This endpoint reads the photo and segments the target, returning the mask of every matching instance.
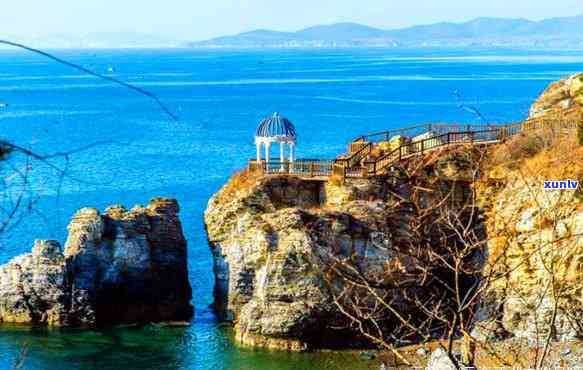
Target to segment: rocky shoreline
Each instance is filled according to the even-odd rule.
[[[16,257],[0,268],[0,322],[56,326],[78,327],[147,322],[189,322],[193,314],[193,308],[190,302],[192,294],[187,271],[187,246],[178,216],[179,206],[175,199],[155,198],[145,207],[137,206],[129,210],[119,206],[109,207],[102,215],[97,209],[85,208],[77,212],[68,226],[69,234],[63,249],[58,241],[37,240],[31,253]]]

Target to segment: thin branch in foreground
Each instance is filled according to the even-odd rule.
[[[0,40],[0,44],[2,44],[18,48],[46,57],[56,62],[73,68],[82,72],[113,83],[117,84],[134,91],[155,101],[160,108],[173,120],[178,122],[179,120],[177,116],[154,94],[142,88],[133,85],[113,77],[103,75],[71,62],[65,60],[41,50],[37,49],[21,44],[5,40]]]

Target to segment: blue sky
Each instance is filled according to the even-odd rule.
[[[548,17],[575,15],[583,14],[583,0],[488,0],[484,1],[456,0],[273,0],[4,0],[0,12],[0,35],[39,36],[62,33],[83,33],[113,31],[134,31],[159,34],[186,40],[198,40],[260,28],[264,28],[291,31],[312,25],[339,22],[356,22],[383,28],[393,28],[442,21],[465,21],[479,16],[520,17],[536,20]]]

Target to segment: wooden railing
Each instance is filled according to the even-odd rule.
[[[428,124],[424,124],[384,131],[371,133],[360,136],[353,140],[353,143],[361,141],[375,143],[386,141],[390,141],[392,137],[397,136],[414,137],[428,132],[432,132],[439,134],[450,132],[475,131],[494,129],[498,126],[494,125],[482,125],[430,123]]]
[[[364,162],[368,175],[374,175],[378,174],[393,164],[415,155],[423,155],[426,151],[434,150],[438,148],[455,144],[461,144],[466,143],[471,144],[480,143],[497,142],[503,139],[501,135],[507,135],[498,128],[493,130],[454,132],[449,132],[405,144],[386,154],[374,160]]]
[[[374,143],[384,141],[389,141],[391,137],[398,136],[396,135],[405,136],[416,136],[430,130],[431,124],[424,124],[422,125],[417,125],[409,127],[393,129],[393,130],[384,131],[366,134],[359,137],[353,140],[353,142],[362,141]]]
[[[427,151],[446,146],[465,143],[474,144],[494,143],[503,141],[519,133],[526,131],[538,130],[546,128],[558,130],[568,130],[576,128],[580,121],[576,119],[566,119],[560,120],[554,119],[543,118],[539,119],[532,119],[502,126],[490,126],[490,129],[486,130],[453,132],[448,132],[423,139],[404,144],[392,151],[374,160],[363,163],[369,175],[376,175],[383,171],[388,167],[395,163],[412,156],[422,154]],[[472,128],[485,126],[469,126]]]
[[[340,166],[350,168],[357,166],[364,158],[370,154],[373,148],[373,142],[365,142],[363,146],[355,152],[346,157],[336,159],[336,163]]]
[[[542,117],[540,118],[530,119],[523,122],[517,123],[514,125],[519,125],[521,131],[529,131],[542,129],[546,128],[553,129],[576,129],[580,121],[575,119],[554,120],[548,118]]]

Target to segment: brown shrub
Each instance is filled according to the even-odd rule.
[[[520,165],[522,161],[534,157],[538,154],[550,148],[556,148],[565,143],[570,143],[572,138],[567,132],[550,128],[545,128],[526,132],[519,134],[502,144],[495,146],[491,152],[490,159],[490,164],[493,166],[503,165],[509,168],[516,168]]]
[[[333,173],[329,178],[328,180],[329,184],[336,186],[340,186],[344,185],[345,181],[344,175],[343,177],[342,175],[335,173]]]
[[[383,149],[379,146],[375,146],[371,151],[369,155],[369,156],[371,159],[375,159],[380,158],[383,154]]]
[[[229,198],[235,195],[239,192],[245,190],[249,189],[254,186],[256,182],[260,175],[259,171],[250,171],[249,169],[245,169],[241,171],[234,174],[229,180],[222,190],[220,194],[220,198],[223,199]]]

